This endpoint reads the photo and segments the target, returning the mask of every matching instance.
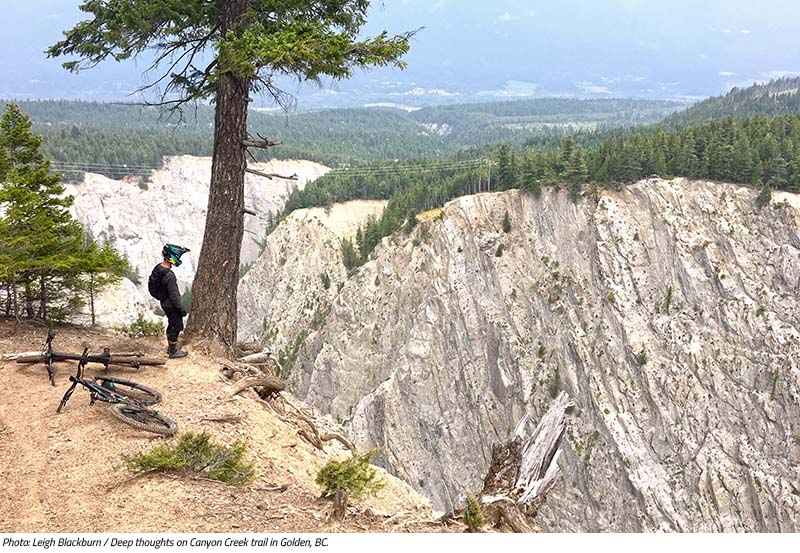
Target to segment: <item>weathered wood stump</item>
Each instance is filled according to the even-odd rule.
[[[492,459],[479,500],[482,505],[487,521],[499,528],[506,527],[514,532],[532,532],[537,530],[534,518],[549,492],[555,484],[559,471],[557,462],[561,454],[561,443],[566,425],[566,411],[572,404],[566,392],[561,392],[534,429],[528,414],[518,423],[511,441],[493,446]]]

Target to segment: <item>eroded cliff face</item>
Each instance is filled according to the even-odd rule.
[[[153,266],[160,261],[160,253],[164,243],[175,243],[191,248],[191,253],[184,256],[182,266],[175,271],[182,290],[192,285],[203,238],[211,169],[211,158],[176,156],[165,158],[164,167],[150,175],[144,188],[130,182],[113,180],[101,175],[86,173],[83,182],[66,185],[67,193],[75,197],[73,212],[87,232],[104,243],[110,241],[129,261],[142,280],[132,306],[112,301],[110,307],[116,311],[111,317],[100,315],[100,324],[117,324],[119,319],[129,321],[137,315],[127,309],[139,310],[141,304],[156,305],[146,291],[146,280]],[[269,217],[282,210],[291,192],[330,170],[325,166],[307,161],[275,161],[250,165],[264,172],[288,176],[297,175],[297,180],[269,179],[248,174],[245,181],[245,205],[257,214],[245,217],[245,233],[242,249],[242,264],[251,263],[259,255]],[[101,298],[99,307],[105,311],[108,306]],[[124,286],[127,295],[130,286]]]
[[[370,261],[342,286],[329,289],[330,309],[313,324],[275,341],[281,347],[298,344],[291,371],[295,393],[316,408],[346,421],[359,449],[380,448],[378,461],[433,499],[435,506],[446,511],[480,489],[494,443],[505,440],[526,412],[538,419],[558,392],[565,389],[576,404],[568,422],[561,478],[540,513],[540,524],[547,530],[793,531],[800,527],[800,396],[798,294],[800,274],[799,214],[794,196],[776,195],[771,206],[756,210],[753,190],[737,186],[681,180],[649,180],[572,204],[563,192],[546,191],[539,200],[513,191],[464,197],[449,203],[439,218],[420,225],[414,233],[385,239]],[[308,288],[273,261],[252,267],[250,278],[265,270],[272,282],[288,279]],[[309,229],[308,240],[296,245],[308,256],[331,250],[331,244]],[[333,253],[313,271],[333,271],[340,262]],[[284,317],[295,317],[303,302],[284,302]],[[505,212],[510,216],[510,232],[502,230]],[[259,324],[262,313],[247,315]]]
[[[240,340],[258,339],[272,346],[276,351],[283,350],[286,355],[294,355],[300,347],[304,333],[317,329],[323,324],[332,302],[349,276],[342,262],[341,239],[354,237],[359,226],[364,224],[369,217],[379,218],[385,206],[386,201],[351,201],[330,207],[296,210],[266,238],[264,251],[241,280],[238,289],[239,322],[238,335]]]

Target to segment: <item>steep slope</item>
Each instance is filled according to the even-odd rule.
[[[119,456],[148,450],[158,443],[151,435],[116,422],[102,402],[90,407],[86,390],[78,389],[60,415],[55,411],[75,369],[75,363],[56,364],[56,388],[49,385],[43,365],[20,365],[0,359],[0,386],[14,400],[0,403],[0,532],[330,532],[447,531],[441,527],[418,523],[431,517],[429,503],[400,481],[383,474],[386,486],[376,497],[355,502],[352,514],[342,524],[325,521],[332,502],[320,498],[320,489],[314,482],[318,470],[329,460],[348,456],[338,442],[330,442],[322,452],[300,438],[296,427],[282,421],[250,392],[231,400],[225,383],[220,383],[220,362],[194,354],[164,367],[148,367],[135,375],[119,373],[114,376],[130,378],[162,391],[163,399],[156,409],[177,421],[182,431],[209,432],[217,443],[247,442],[247,458],[256,464],[257,479],[253,484],[238,488],[211,481],[152,474],[135,476],[124,469]],[[59,328],[56,340],[60,351],[79,350],[84,339],[97,348],[109,345],[115,350],[136,348],[157,355],[161,350],[160,341],[146,340],[131,342],[103,331],[77,328]],[[41,348],[47,330],[24,328],[10,339],[11,324],[0,321],[0,353]],[[368,506],[386,513],[407,512],[388,524],[383,517],[362,513]],[[213,417],[234,417],[226,422],[214,421]]]
[[[297,351],[293,343],[298,335],[308,332],[310,325],[318,327],[323,322],[332,301],[347,278],[347,271],[341,261],[341,239],[354,237],[358,228],[370,217],[379,218],[387,202],[376,200],[366,200],[336,204],[330,208],[316,208],[296,210],[266,238],[264,251],[241,280],[238,291],[239,299],[239,339],[264,338],[277,350],[282,349],[289,355]]]
[[[379,447],[383,465],[433,499],[435,508],[449,509],[480,488],[494,443],[504,440],[526,411],[538,418],[558,390],[566,390],[577,404],[567,428],[568,446],[560,462],[563,477],[540,514],[542,526],[550,530],[790,531],[800,529],[800,449],[798,280],[800,276],[799,214],[794,196],[775,195],[782,202],[756,211],[753,189],[679,179],[646,181],[572,204],[563,192],[546,191],[539,200],[513,191],[464,197],[449,203],[439,218],[418,228],[413,235],[386,238],[371,260],[338,292],[323,323],[298,338],[297,360],[291,368],[295,392],[313,406],[346,421],[360,448]],[[504,213],[510,216],[511,232],[502,232]],[[280,268],[271,266],[271,278],[281,280]]]

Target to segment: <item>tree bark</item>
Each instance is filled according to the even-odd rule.
[[[34,309],[33,304],[34,306],[33,291],[32,293],[31,282],[27,281],[24,287],[26,310],[26,315],[28,319],[33,319],[35,315]]]
[[[47,321],[47,298],[45,277],[42,275],[40,278],[40,316],[43,321]]]
[[[96,323],[95,311],[94,292],[94,275],[90,273],[90,284],[89,289],[90,301],[91,319],[91,323],[93,327]]]
[[[192,290],[193,298],[185,336],[188,342],[203,343],[212,353],[231,355],[236,342],[237,320],[237,293],[241,247],[243,236],[244,182],[246,162],[244,141],[247,137],[247,114],[249,102],[249,79],[223,73],[219,78],[216,98],[214,144],[210,188],[204,237]],[[223,8],[221,34],[235,31],[251,0],[225,0]]]

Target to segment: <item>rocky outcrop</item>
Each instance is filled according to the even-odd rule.
[[[432,498],[438,509],[449,510],[480,489],[494,443],[505,442],[525,413],[537,420],[560,390],[573,399],[560,464],[562,476],[539,513],[539,523],[548,531],[794,531],[800,529],[800,374],[798,370],[800,242],[794,197],[777,195],[772,206],[756,210],[753,190],[738,186],[680,180],[649,180],[573,204],[563,192],[546,191],[539,200],[514,191],[463,197],[449,203],[437,219],[420,225],[410,237],[400,234],[384,240],[373,259],[330,296],[330,312],[300,339],[290,371],[295,392],[314,407],[346,421],[359,449],[381,448],[376,460]],[[293,278],[274,263],[255,264],[248,278],[268,269],[271,283]],[[310,238],[298,246],[307,257],[330,246]],[[283,303],[285,318],[303,302]],[[512,227],[505,233],[501,220],[508,213]],[[297,287],[308,289],[312,284],[295,281]]]
[[[67,192],[75,197],[73,213],[90,235],[104,243],[111,242],[129,261],[140,278],[136,302],[155,306],[146,289],[146,280],[153,265],[159,261],[163,244],[170,242],[190,247],[191,253],[183,257],[184,263],[176,272],[182,291],[191,286],[203,238],[212,158],[178,156],[165,158],[163,168],[154,172],[141,183],[114,180],[98,174],[86,173],[83,182],[66,185]],[[256,216],[245,216],[245,236],[242,248],[242,264],[251,263],[260,253],[269,219],[280,211],[294,188],[303,188],[306,183],[326,173],[330,169],[319,164],[306,161],[275,161],[250,165],[264,172],[288,176],[297,175],[297,180],[269,179],[248,174],[245,181],[245,206],[256,212]],[[102,324],[117,323],[101,317]],[[135,318],[135,314],[127,313],[123,319]]]
[[[341,239],[354,237],[358,228],[370,217],[379,217],[387,202],[377,201],[353,201],[326,208],[297,209],[276,229],[266,239],[264,251],[241,280],[238,291],[239,319],[238,335],[240,339],[259,339],[268,343],[277,351],[282,349],[286,355],[294,355],[308,332],[320,328],[330,309],[330,304],[348,278],[347,271],[342,262]]]

